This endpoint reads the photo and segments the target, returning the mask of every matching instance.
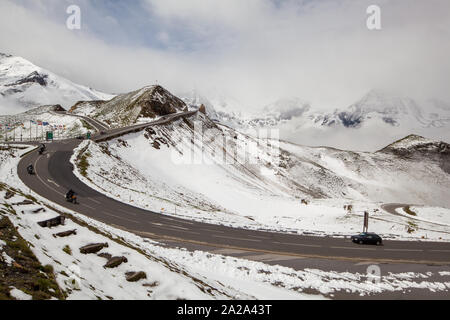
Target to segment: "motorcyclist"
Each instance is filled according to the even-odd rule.
[[[27,171],[30,175],[34,173],[34,168],[32,164],[31,164],[27,167]]]
[[[42,156],[43,152],[47,149],[46,148],[45,144],[41,144],[39,151],[39,155],[40,153]]]
[[[76,199],[75,192],[71,189],[67,192],[66,197],[67,201],[74,203],[75,203],[77,198]]]

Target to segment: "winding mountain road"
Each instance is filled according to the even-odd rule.
[[[71,139],[48,144],[46,153],[40,156],[36,150],[23,157],[18,166],[19,177],[28,187],[43,197],[62,206],[94,219],[141,236],[158,240],[217,249],[222,249],[224,254],[228,251],[238,250],[260,254],[280,256],[332,259],[355,262],[401,263],[422,264],[450,265],[450,243],[441,242],[385,241],[384,246],[363,246],[352,243],[349,239],[298,235],[240,229],[191,221],[168,216],[134,207],[115,200],[85,185],[74,175],[72,166],[69,161],[74,149],[80,144],[80,140]],[[195,112],[189,112],[169,116],[151,123],[141,124],[125,128],[106,130],[106,127],[97,121],[84,117],[90,124],[100,131],[107,131],[103,135],[99,134],[94,135],[93,140],[99,142],[118,137],[127,133],[142,130],[146,127],[170,122],[177,118],[190,116]],[[65,193],[71,188],[77,192],[80,204],[74,205],[65,201]],[[35,167],[37,175],[29,176],[25,169],[31,162]],[[277,264],[289,266],[288,262],[279,261]]]

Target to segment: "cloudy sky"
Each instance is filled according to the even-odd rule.
[[[247,105],[263,105],[283,97],[297,96],[310,101],[317,107],[332,108],[348,105],[372,88],[392,90],[411,96],[431,96],[450,100],[448,86],[450,79],[450,1],[446,0],[255,0],[65,0],[0,0],[0,51],[21,56],[39,65],[74,81],[104,91],[114,93],[129,91],[157,82],[177,93],[195,88],[206,94],[220,94],[233,96]],[[368,31],[366,9],[371,3],[381,7],[382,30]],[[77,4],[81,9],[81,30],[69,30],[66,26],[67,6]]]

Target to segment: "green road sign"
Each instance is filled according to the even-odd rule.
[[[87,132],[87,139],[91,139],[91,133],[89,132]]]
[[[46,134],[46,139],[47,141],[52,140],[53,140],[53,132],[51,131],[47,131]]]

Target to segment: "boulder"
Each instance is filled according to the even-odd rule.
[[[75,235],[77,234],[76,229],[72,230],[67,231],[54,234],[53,235],[55,238],[60,237],[67,237],[71,235]]]
[[[136,282],[142,279],[146,279],[147,277],[145,272],[141,271],[137,272],[130,272],[126,273],[126,280],[129,282]]]
[[[104,268],[114,268],[124,263],[128,262],[127,258],[123,256],[117,256],[109,259],[108,261],[104,266]]]
[[[14,193],[10,191],[6,191],[5,199],[8,200],[14,196]]]
[[[109,246],[108,243],[99,243],[95,244],[91,244],[84,246],[80,248],[80,253],[85,254],[96,253],[104,248]]]
[[[40,226],[45,228],[45,227],[49,228],[61,225],[64,225],[65,219],[65,217],[63,216],[59,216],[48,220],[45,220],[37,223],[40,225]]]

